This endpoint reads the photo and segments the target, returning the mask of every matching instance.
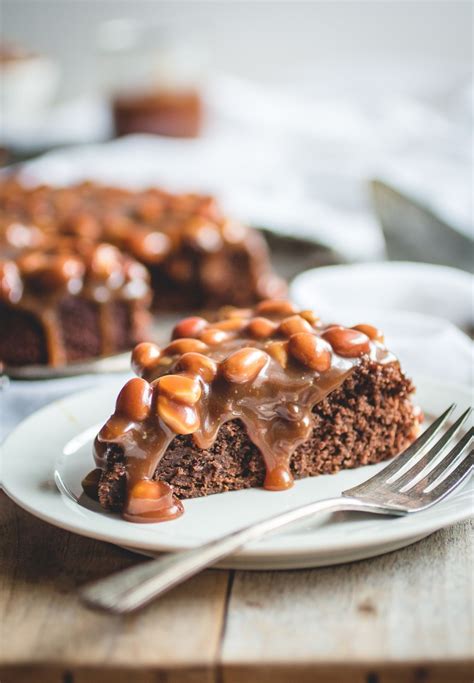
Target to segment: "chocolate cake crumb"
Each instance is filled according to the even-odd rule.
[[[98,306],[93,302],[77,297],[66,297],[59,303],[58,308],[59,325],[68,362],[100,355],[101,349],[101,336]]]
[[[48,358],[46,341],[43,327],[34,315],[26,311],[15,309],[0,302],[0,328],[2,332],[0,336],[0,358],[7,365],[15,366],[41,364],[47,363]]]

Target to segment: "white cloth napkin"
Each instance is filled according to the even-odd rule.
[[[2,381],[0,385],[0,443],[18,423],[34,412],[47,404],[77,392],[99,386],[112,381],[122,375],[88,375],[58,379],[29,381],[11,380]],[[131,375],[123,374],[124,383]]]
[[[174,191],[194,191],[210,193],[218,197],[226,212],[247,223],[262,227],[270,227],[274,231],[320,241],[337,250],[349,259],[374,258],[383,255],[384,247],[383,237],[375,218],[356,208],[347,211],[320,199],[305,186],[309,181],[290,159],[291,154],[284,142],[277,142],[272,134],[267,136],[259,131],[247,130],[240,134],[231,129],[215,129],[197,140],[175,140],[146,135],[135,135],[104,144],[84,146],[50,153],[24,166],[22,177],[25,183],[34,184],[44,182],[61,186],[88,179],[135,188],[158,185]]]

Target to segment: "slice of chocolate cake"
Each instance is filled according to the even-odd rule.
[[[66,363],[126,350],[143,339],[148,331],[148,307],[151,297],[148,273],[142,265],[113,246],[105,243],[94,244],[79,238],[45,238],[39,248],[24,250],[16,258],[0,260],[0,359],[8,366],[39,364],[60,366]]]
[[[148,342],[137,345],[132,356],[132,366],[139,377],[130,380],[119,393],[115,410],[95,439],[96,470],[84,481],[85,490],[97,496],[103,508],[120,512],[127,520],[151,522],[174,518],[183,512],[181,499],[258,486],[274,491],[291,487],[295,478],[313,476],[382,461],[399,453],[414,438],[419,420],[409,397],[414,387],[401,371],[397,359],[387,350],[381,333],[369,324],[350,328],[324,324],[310,311],[297,312],[289,301],[264,301],[254,309],[226,309],[219,321],[210,323],[199,317],[186,318],[175,327],[172,342],[163,350]]]
[[[89,183],[62,188],[44,186],[25,188],[12,178],[0,182],[0,258],[3,262],[0,278],[0,360],[9,365],[44,363],[59,365],[69,361],[92,357],[131,347],[141,337],[140,322],[144,320],[139,309],[152,305],[155,310],[182,310],[215,309],[224,304],[248,306],[268,297],[280,296],[286,289],[285,283],[271,272],[266,243],[258,232],[225,217],[212,197],[193,194],[172,194],[155,188],[136,192]],[[122,259],[123,288],[116,268],[112,274],[99,274],[89,267],[90,253],[105,243],[115,248],[115,263]],[[136,272],[131,279],[145,281],[148,271],[153,297],[132,295],[125,270]]]

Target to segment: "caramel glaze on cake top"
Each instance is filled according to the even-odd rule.
[[[292,486],[293,480],[290,470],[290,457],[297,447],[308,439],[313,429],[312,408],[340,385],[365,356],[382,364],[397,361],[385,347],[382,334],[371,325],[360,325],[353,328],[323,324],[312,311],[297,311],[289,301],[269,301],[261,302],[255,309],[226,309],[219,321],[210,323],[199,317],[187,318],[176,325],[171,343],[164,350],[151,343],[140,343],[133,351],[132,366],[139,377],[130,380],[122,389],[117,400],[115,411],[100,431],[95,442],[95,460],[98,469],[86,483],[86,487],[106,469],[107,445],[115,444],[124,450],[128,486],[123,516],[130,521],[157,521],[180,516],[183,507],[167,482],[153,481],[154,473],[169,444],[176,435],[192,434],[197,448],[208,448],[214,443],[220,427],[227,421],[238,419],[242,421],[251,440],[260,450],[266,466],[265,489],[282,490]]]
[[[135,191],[88,182],[66,187],[54,187],[43,185],[28,188],[11,178],[0,183],[0,235],[5,248],[15,252],[33,244],[40,246],[43,239],[49,235],[63,235],[76,236],[92,240],[110,242],[123,248],[135,257],[148,263],[158,263],[180,246],[181,242],[193,238],[204,247],[225,238],[225,228],[229,229],[228,236],[232,241],[232,231],[225,221],[214,198],[205,195],[191,194],[172,194],[157,188]],[[216,232],[211,234],[210,223],[214,224]],[[207,231],[200,231],[206,221]]]
[[[78,238],[95,243],[110,243],[145,265],[152,271],[157,269],[175,285],[202,286],[212,300],[212,290],[219,289],[216,257],[225,248],[229,255],[245,255],[248,265],[247,277],[249,290],[253,293],[252,303],[264,298],[281,296],[286,290],[285,283],[271,271],[265,242],[258,232],[224,216],[213,196],[192,193],[174,194],[155,187],[136,191],[89,182],[66,187],[54,187],[43,185],[29,188],[22,185],[13,177],[0,182],[0,254],[5,258],[14,259],[26,249],[40,249],[51,240],[60,237]],[[198,261],[200,282],[193,280],[193,269]],[[167,305],[157,295],[156,302],[161,309]],[[208,302],[202,301],[204,308]]]

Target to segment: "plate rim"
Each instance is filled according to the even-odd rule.
[[[75,392],[42,407],[17,425],[1,444],[0,477],[0,486],[11,500],[34,516],[59,528],[91,538],[123,546],[131,544],[112,529],[98,529],[82,522],[81,517],[70,519],[58,519],[54,514],[40,509],[17,494],[14,486],[10,488],[3,474],[6,468],[9,448],[18,436],[34,422],[43,419],[45,414],[59,410],[64,413],[69,403],[81,402],[87,395],[94,395],[99,392],[109,393],[124,382],[124,377],[110,379],[104,384]],[[367,539],[340,539],[335,543],[330,543],[327,538],[323,549],[317,549],[312,534],[308,534],[307,543],[303,543],[299,537],[299,549],[293,547],[288,537],[288,546],[278,548],[262,545],[257,542],[239,551],[235,556],[242,560],[246,558],[250,561],[267,561],[273,558],[303,559],[312,554],[317,558],[322,559],[327,555],[328,563],[332,563],[330,556],[338,552],[348,552],[352,550],[372,549],[384,542],[377,538],[368,542]],[[464,510],[454,511],[443,520],[435,516],[430,523],[427,519],[421,531],[417,526],[409,531],[401,527],[396,533],[391,535],[389,541],[394,543],[405,540],[409,543],[416,539],[470,518],[470,512],[467,505]],[[464,393],[468,397],[471,389],[466,385],[445,382],[426,376],[419,375],[416,380],[417,385],[428,385],[433,392],[435,386],[446,391]],[[147,539],[137,541],[136,549],[150,549],[156,552],[178,551],[192,546],[169,542],[168,538],[152,543]],[[53,471],[48,471],[49,480],[53,478]],[[61,493],[61,503],[64,505],[64,497]],[[414,515],[409,516],[414,520]]]

